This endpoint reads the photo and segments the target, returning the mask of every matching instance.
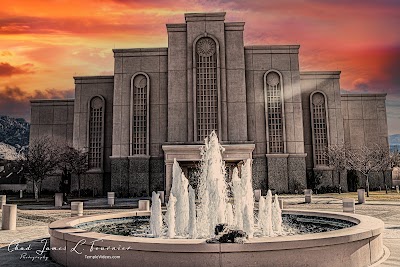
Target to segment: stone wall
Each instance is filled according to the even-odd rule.
[[[303,133],[303,119],[301,113],[302,107],[300,85],[300,79],[298,57],[299,45],[274,45],[272,46],[245,46],[245,55],[246,77],[248,139],[256,143],[255,155],[265,155],[267,152],[266,130],[267,132],[264,87],[264,76],[267,71],[272,70],[278,71],[282,76],[284,107],[286,149],[285,153],[294,154],[304,154]]]
[[[111,172],[111,164],[110,160],[112,143],[113,127],[113,100],[114,80],[114,76],[86,76],[82,77],[74,77],[75,81],[75,94],[74,117],[73,147],[80,149],[88,149],[88,138],[89,110],[89,101],[95,96],[101,96],[105,99],[104,122],[104,131],[103,154],[103,162],[102,171],[107,172]]]
[[[288,169],[288,154],[284,155],[273,155],[271,156],[267,155],[268,185],[268,189],[274,190],[278,193],[285,193],[289,192]]]
[[[149,166],[150,176],[150,182],[149,180],[150,186],[150,194],[154,191],[162,191],[166,189],[164,189],[165,171],[165,167],[164,158],[150,158]]]
[[[72,145],[73,139],[74,110],[74,99],[62,99],[60,100],[31,100],[31,115],[30,138],[30,142],[35,139],[40,137],[47,136],[52,139],[63,144],[66,143]]]
[[[388,147],[388,131],[385,100],[386,100],[386,94],[342,94],[341,97],[344,126],[344,139],[346,144],[349,144],[351,149],[357,149],[361,146],[367,146],[376,144],[383,146]]]
[[[151,171],[150,166],[156,167],[157,162],[152,162],[149,157],[129,156],[131,157],[118,157],[116,158],[112,157],[111,162],[112,169],[111,174],[111,191],[115,192],[120,196],[126,197],[130,196],[137,197],[150,195],[150,177],[152,177],[155,182],[159,183],[160,175],[158,167]],[[157,184],[153,188],[159,188]],[[162,188],[156,190],[162,190]]]
[[[385,171],[387,172],[372,172],[369,176],[369,182],[370,190],[377,190],[381,187],[381,190],[385,190],[385,183],[390,189],[392,185],[391,172],[389,171]],[[366,179],[364,175],[360,173],[357,173],[359,187],[366,188]]]
[[[82,195],[86,195],[82,192],[86,191],[91,193],[87,196],[103,196],[107,193],[105,191],[104,184],[103,173],[88,173],[86,174],[82,174],[80,178],[80,186]],[[60,184],[61,182],[61,173],[45,178],[42,183],[42,192],[48,193],[52,193],[61,192]],[[79,187],[79,184],[77,175],[71,175],[71,182],[70,193],[74,192],[76,196]],[[31,181],[27,181],[27,193],[33,193],[33,184]]]
[[[113,118],[112,153],[112,157],[125,157],[130,156],[131,131],[130,130],[132,117],[130,117],[131,109],[131,101],[133,97],[131,94],[131,80],[135,74],[142,73],[146,74],[149,78],[149,111],[149,141],[149,153],[151,156],[158,157],[162,156],[161,144],[167,141],[167,117],[168,113],[167,106],[167,85],[167,62],[168,58],[167,53],[167,48],[149,48],[147,49],[114,49],[115,66],[114,73],[114,95]]]
[[[129,194],[129,176],[128,172],[129,168],[129,162],[127,157],[111,157],[111,191],[115,192],[120,196],[128,196]]]
[[[312,129],[310,106],[310,95],[314,92],[318,91],[325,94],[327,103],[328,133],[328,145],[333,145],[344,144],[344,139],[343,120],[341,106],[340,83],[339,85],[340,71],[311,71],[309,72],[301,72],[301,78],[302,104],[302,109],[304,128],[304,140],[305,152],[307,153],[306,162],[307,169],[311,169],[314,168],[313,150]]]
[[[262,190],[262,194],[265,195],[267,190],[268,190],[267,177],[267,158],[264,156],[261,156],[257,157],[253,157],[252,168],[253,188],[254,189],[260,189]]]
[[[289,192],[293,193],[297,191],[301,193],[303,189],[306,189],[307,182],[306,179],[306,168],[305,155],[289,155],[288,160],[287,166],[288,168],[288,183],[289,189],[288,187]]]

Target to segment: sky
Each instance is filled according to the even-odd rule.
[[[0,114],[29,119],[30,115],[29,99],[56,98],[74,98],[74,76],[93,75],[113,75],[113,48],[167,47],[166,23],[184,23],[184,13],[197,12],[227,12],[226,21],[245,21],[245,45],[300,44],[300,67],[301,71],[320,70],[341,70],[341,88],[343,92],[374,93],[387,93],[387,110],[389,134],[400,134],[400,35],[397,27],[400,23],[400,1],[396,0],[283,0],[279,1],[265,0],[244,1],[240,0],[203,0],[199,1],[185,0],[48,0],[0,0]]]

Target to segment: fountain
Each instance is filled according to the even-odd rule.
[[[65,219],[52,223],[49,227],[51,247],[65,247],[65,249],[55,249],[50,251],[51,257],[57,262],[65,266],[110,266],[110,260],[90,260],[96,253],[106,257],[120,257],[120,261],[112,264],[116,266],[261,266],[269,265],[278,266],[368,266],[378,261],[384,254],[382,238],[383,224],[382,220],[356,214],[314,211],[290,210],[281,210],[277,195],[268,190],[266,196],[261,196],[257,207],[254,200],[251,171],[251,159],[246,159],[240,171],[234,167],[231,183],[227,184],[225,180],[225,166],[222,157],[224,149],[219,143],[214,131],[207,139],[201,151],[200,169],[197,188],[192,188],[176,160],[173,165],[173,182],[165,214],[162,209],[159,194],[153,192],[151,211],[132,211]],[[225,233],[220,239],[216,239],[216,227]],[[244,241],[235,238],[235,234],[239,237],[248,236]]]
[[[232,192],[234,201],[233,206],[229,201],[227,190],[228,186],[225,180],[225,165],[222,159],[223,148],[219,143],[216,133],[212,132],[210,136],[206,139],[205,144],[201,151],[200,173],[198,184],[198,192],[199,206],[198,210],[196,209],[194,189],[189,186],[189,182],[183,173],[178,163],[175,158],[173,165],[173,180],[171,192],[172,201],[170,200],[167,207],[166,223],[168,228],[166,237],[173,238],[176,236],[187,238],[209,238],[214,237],[216,224],[225,224],[238,230],[243,230],[250,239],[254,234],[254,197],[251,178],[251,159],[246,160],[241,170],[242,175],[239,178],[238,169],[234,167],[232,182]],[[282,218],[277,196],[276,194],[272,212],[263,208],[259,210],[259,215],[268,223],[266,227],[270,229],[273,223],[275,235],[279,235],[282,231]],[[159,201],[152,202],[157,208],[153,209],[150,218],[150,234],[155,237],[159,237],[159,228],[152,227],[152,225],[160,225],[159,221],[162,216],[162,211],[158,207]],[[263,229],[259,235],[264,236],[270,236],[274,235],[273,231]],[[271,205],[271,191],[268,191],[269,201],[269,208]],[[153,191],[153,198],[157,194]]]

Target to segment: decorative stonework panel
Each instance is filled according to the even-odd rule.
[[[267,79],[267,84],[270,86],[277,86],[279,84],[280,80],[280,79],[279,75],[275,72],[270,72],[269,74],[268,72]]]
[[[211,38],[205,37],[198,40],[196,44],[196,101],[197,133],[196,133],[198,141],[202,141],[214,130],[218,130],[218,103],[217,70],[217,63],[216,42]]]
[[[215,42],[210,38],[201,38],[197,43],[197,52],[199,56],[204,57],[209,57],[215,54],[216,50]]]

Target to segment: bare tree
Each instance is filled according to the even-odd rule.
[[[61,155],[61,165],[66,167],[65,168],[73,174],[77,175],[78,181],[78,195],[80,198],[81,194],[81,175],[87,172],[88,168],[88,153],[85,151],[77,149],[71,146],[65,146]]]
[[[26,179],[32,181],[34,188],[35,198],[38,203],[39,199],[39,195],[41,190],[41,184],[44,179],[49,176],[53,174],[57,169],[59,161],[59,148],[51,139],[46,136],[32,140],[29,145],[29,148],[21,162]]]
[[[364,175],[366,179],[366,185],[367,197],[369,197],[369,177],[372,172],[380,171],[380,162],[379,153],[376,152],[377,146],[372,147],[363,146],[358,150],[353,151],[349,151],[347,159],[350,167],[355,170],[358,171]]]
[[[348,162],[347,157],[349,152],[348,151],[343,145],[332,145],[327,148],[325,155],[326,159],[327,158],[329,166],[334,169],[337,173],[339,182],[339,195],[341,192],[341,174],[344,170],[348,169]]]
[[[400,153],[397,148],[393,151],[390,151],[389,158],[390,156],[390,162],[391,166],[390,166],[391,168],[396,167],[400,167]]]
[[[392,161],[391,154],[388,147],[376,145],[375,146],[374,148],[376,156],[377,171],[381,172],[383,176],[385,186],[385,190],[387,194],[388,192],[387,182],[386,180],[385,171],[388,171],[392,166]]]

